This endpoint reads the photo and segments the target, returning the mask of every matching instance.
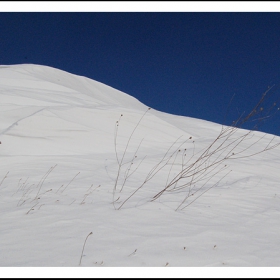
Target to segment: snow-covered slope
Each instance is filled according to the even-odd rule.
[[[231,131],[227,139],[222,137],[212,144],[224,127],[207,121],[168,114],[151,109],[133,97],[96,81],[46,66],[28,65],[0,65],[0,209],[1,213],[0,232],[0,266],[113,266],[280,266],[279,217],[280,213],[279,172],[280,164],[279,145],[262,153],[258,153],[280,142],[279,137],[243,130]],[[182,170],[186,170],[186,176],[170,186],[161,196],[152,201]]]
[[[126,125],[133,127],[136,119],[148,108],[136,99],[124,93],[105,85],[87,78],[75,75],[50,67],[34,65],[15,65],[13,66],[1,66],[0,71],[1,105],[1,116],[0,133],[3,143],[10,143],[2,146],[2,154],[24,154],[34,154],[38,155],[49,154],[53,155],[64,154],[76,154],[102,151],[100,144],[110,151],[114,149],[112,137],[116,120],[126,111]],[[173,136],[180,135],[189,130],[180,123],[172,121],[164,116],[155,112],[146,119],[144,124],[148,129],[152,140],[156,138],[173,140]],[[195,132],[190,128],[189,133]],[[203,127],[204,120],[200,125]],[[64,143],[67,138],[67,145]],[[196,122],[193,126],[197,126]]]

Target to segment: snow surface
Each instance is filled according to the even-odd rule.
[[[280,146],[262,153],[257,152],[280,142],[280,138],[253,131],[231,151],[244,157],[222,161],[218,168],[211,170],[207,176],[190,186],[165,193],[156,200],[151,200],[173,178],[182,170],[182,162],[186,163],[185,167],[199,157],[224,128],[219,124],[192,118],[167,114],[151,109],[129,95],[93,80],[46,66],[24,64],[22,65],[0,65],[0,155],[0,209],[1,213],[0,232],[0,267],[211,267],[278,267],[280,263],[280,194],[279,189],[280,173]],[[223,157],[226,149],[208,159],[204,165]],[[237,130],[230,139],[239,139],[249,131]],[[187,184],[193,176],[183,180]],[[192,194],[182,203],[187,194]],[[161,166],[157,173],[152,171]],[[148,174],[153,174],[149,181]]]

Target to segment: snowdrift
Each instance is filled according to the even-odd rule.
[[[183,266],[280,266],[279,220],[280,206],[279,178],[280,158],[279,137],[258,132],[230,128],[204,120],[172,115],[152,109],[129,95],[96,81],[46,66],[25,64],[0,66],[0,154],[0,209],[1,213],[0,234],[0,266],[108,266]]]

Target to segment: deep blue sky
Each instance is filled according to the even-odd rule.
[[[143,12],[91,12],[87,13],[69,12],[7,12],[0,14],[0,64],[10,64],[31,63],[51,66],[76,74],[88,77],[118,89],[135,97],[148,106],[158,110],[178,115],[194,117],[216,122],[229,124],[244,112],[249,113],[269,86],[276,84],[270,102],[279,101],[280,93],[280,13],[216,12]],[[259,128],[262,131],[280,135],[280,110],[278,115],[270,118]],[[226,118],[227,108],[233,95],[235,95]],[[250,123],[247,129],[255,123]]]

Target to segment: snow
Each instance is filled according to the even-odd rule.
[[[280,145],[259,154],[267,145],[271,146],[280,142],[279,137],[252,131],[233,151],[243,157],[222,161],[222,165],[210,172],[207,177],[197,181],[192,187],[195,194],[191,196],[179,207],[189,191],[189,187],[167,192],[158,199],[151,201],[182,168],[182,162],[189,163],[198,158],[220,133],[223,126],[208,121],[168,114],[151,109],[133,97],[96,81],[46,66],[28,64],[0,66],[0,149],[1,153],[0,184],[0,209],[1,213],[0,232],[0,261],[1,267],[146,267],[244,267],[280,267],[280,241],[279,237],[280,199],[279,187]],[[223,157],[224,150],[208,159],[205,165]],[[241,129],[233,133],[232,140],[249,132]],[[190,177],[180,181],[187,183]],[[185,149],[186,157],[181,153]]]

